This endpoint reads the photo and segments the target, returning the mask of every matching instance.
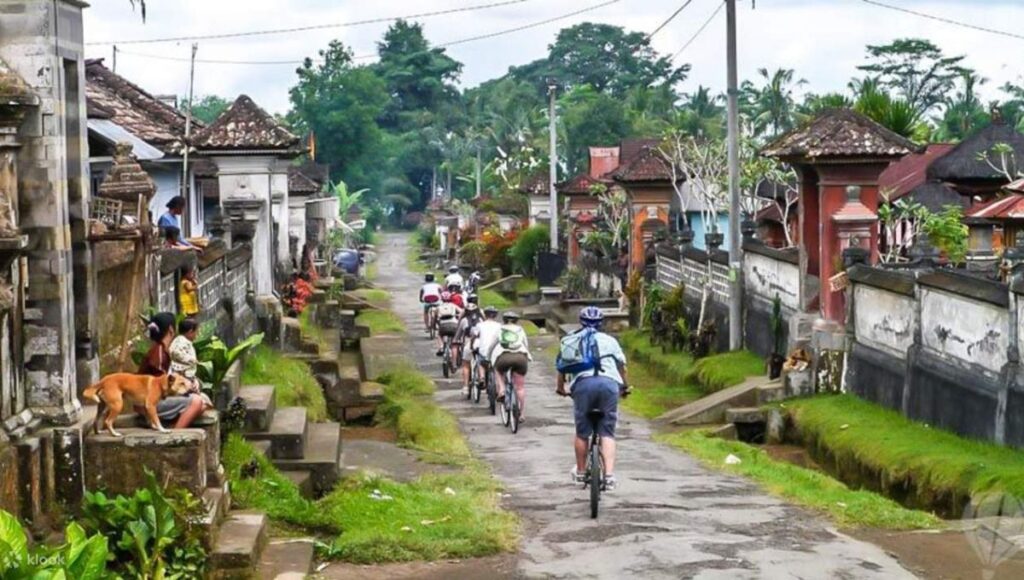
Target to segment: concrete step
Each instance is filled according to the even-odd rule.
[[[766,383],[768,379],[764,377],[754,377],[740,384],[712,394],[668,412],[659,417],[658,421],[665,422],[675,425],[688,425],[717,424],[724,423],[726,410],[730,408],[757,405],[757,387]]]
[[[283,471],[310,471],[312,479],[314,492],[319,495],[331,489],[340,477],[341,469],[342,446],[340,425],[335,422],[311,423],[302,457],[298,459],[289,459],[277,458],[273,460],[274,465]]]
[[[281,473],[290,480],[297,486],[303,497],[313,499],[315,496],[313,485],[312,475],[310,471],[302,470],[297,471],[285,471]]]
[[[717,426],[708,431],[708,436],[728,440],[736,440],[738,437],[736,425],[731,423]]]
[[[257,578],[261,580],[300,580],[307,577],[312,570],[314,554],[314,544],[312,539],[286,539],[288,540],[273,541],[268,544],[259,563]]]
[[[286,407],[275,411],[273,420],[269,430],[263,432],[257,431],[245,433],[246,438],[252,440],[269,440],[271,444],[271,456],[275,459],[302,459],[307,437],[308,428],[307,411],[305,407]]]
[[[206,509],[198,525],[203,529],[204,544],[207,550],[212,550],[216,543],[221,524],[230,510],[230,496],[227,484],[222,487],[206,489],[202,496]]]
[[[376,380],[391,369],[408,361],[408,347],[404,336],[378,336],[361,339],[359,344],[362,357],[362,370],[361,377],[365,380]]]
[[[276,408],[275,395],[275,387],[271,385],[244,386],[240,391],[241,398],[246,402],[245,431],[262,432],[268,431],[273,421]]]
[[[268,440],[262,440],[258,441],[249,441],[250,444],[259,452],[269,459],[271,456],[271,442]]]
[[[200,496],[207,487],[208,479],[207,460],[207,433],[201,429],[173,429],[163,433],[147,428],[132,428],[117,429],[124,437],[115,437],[103,431],[99,434],[85,434],[83,445],[83,461],[89,468],[85,470],[85,488],[92,491],[101,490],[111,494],[132,494],[136,490],[145,486],[147,469],[152,471],[160,483],[174,487],[183,487]]]
[[[735,407],[727,410],[725,414],[726,423],[735,424],[739,424],[762,423],[766,422],[767,412],[759,407]]]
[[[786,398],[785,391],[785,387],[780,378],[765,384],[760,385],[757,389],[757,405],[761,406],[780,401]]]
[[[208,556],[209,576],[216,580],[251,578],[256,574],[257,567],[267,542],[267,517],[260,512],[242,511],[230,513],[221,528],[213,549]]]

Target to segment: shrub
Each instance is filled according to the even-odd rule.
[[[513,193],[507,193],[483,200],[479,205],[479,210],[485,213],[495,213],[525,217],[529,212],[529,203],[527,197],[524,195]]]
[[[484,264],[484,259],[488,251],[487,245],[481,241],[472,241],[462,245],[459,251],[460,258],[463,263],[468,265],[474,269],[480,269]]]
[[[546,225],[530,226],[519,235],[509,252],[512,267],[515,272],[526,275],[533,275],[536,269],[536,259],[538,254],[549,247],[550,231]]]

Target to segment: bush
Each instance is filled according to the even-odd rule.
[[[692,369],[686,376],[687,381],[697,385],[702,392],[710,394],[740,384],[749,377],[761,375],[765,373],[764,359],[748,351],[739,350],[708,356],[697,360]]]
[[[509,252],[512,267],[515,272],[526,275],[533,275],[536,270],[536,260],[539,253],[549,247],[550,231],[546,225],[530,226],[519,235]]]
[[[107,571],[108,539],[98,533],[88,538],[82,527],[72,521],[65,530],[65,544],[57,547],[30,547],[28,536],[15,516],[0,509],[0,578],[73,578],[77,580],[100,580],[110,577]]]
[[[488,251],[487,245],[481,241],[472,241],[462,245],[459,252],[461,262],[468,265],[474,269],[478,269],[482,267],[484,263],[484,259]]]
[[[478,210],[484,213],[494,213],[518,216],[523,217],[527,216],[529,212],[529,203],[527,197],[524,195],[512,193],[507,193],[483,200],[479,205]]]

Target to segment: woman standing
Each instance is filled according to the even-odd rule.
[[[147,327],[147,335],[153,343],[139,367],[138,373],[160,377],[169,373],[171,365],[170,347],[175,335],[175,316],[167,311],[153,315]],[[194,394],[182,396],[170,396],[163,399],[157,404],[157,414],[162,423],[176,421],[173,428],[180,429],[189,427],[203,412],[205,405],[201,396]],[[138,413],[141,408],[135,408]]]

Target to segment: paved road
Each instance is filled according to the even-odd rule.
[[[515,576],[527,578],[620,578],[837,579],[893,579],[914,577],[880,549],[839,533],[818,517],[763,493],[745,480],[711,471],[690,457],[653,441],[647,421],[628,417],[620,421],[619,490],[605,496],[599,520],[589,520],[588,498],[583,490],[570,484],[572,423],[570,402],[553,394],[554,366],[541,352],[551,339],[538,339],[531,345],[537,352],[528,380],[528,422],[514,437],[483,409],[470,405],[452,388],[438,390],[438,400],[457,416],[477,455],[488,462],[508,490],[507,506],[523,518],[523,534]],[[406,271],[408,235],[387,235],[380,249],[379,284],[392,292],[393,303],[413,335],[411,355],[434,376],[440,377],[440,367],[427,336],[418,333],[422,326],[416,302],[420,276]]]

